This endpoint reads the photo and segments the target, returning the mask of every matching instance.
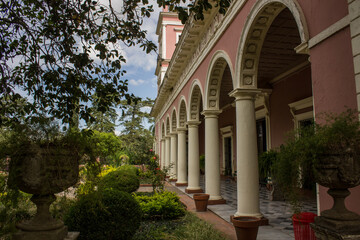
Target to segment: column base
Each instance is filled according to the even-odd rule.
[[[203,193],[205,192],[201,189],[190,189],[186,188],[185,191],[185,192],[189,194],[198,193]]]
[[[176,182],[178,180],[175,178],[170,178],[169,181],[172,182]]]
[[[175,186],[188,186],[188,183],[175,183]]]
[[[209,200],[208,201],[208,205],[213,205],[226,204],[226,200],[222,198],[223,199]]]

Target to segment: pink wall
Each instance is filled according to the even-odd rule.
[[[167,25],[166,28],[166,58],[169,59],[171,58],[176,47],[176,33],[175,28],[182,28],[182,26],[171,25]]]
[[[352,51],[350,41],[350,32],[348,27],[335,35],[333,37],[311,49],[311,53],[313,85],[315,108],[316,115],[322,112],[340,112],[344,110],[346,106],[350,108],[357,108],[356,97],[356,89],[354,75],[354,69],[352,57]],[[351,189],[352,194],[346,199],[346,204],[348,208],[360,214],[359,200],[360,198],[360,187]],[[333,202],[331,197],[326,192],[328,188],[320,187],[320,210],[322,211],[332,207]]]
[[[272,148],[278,147],[283,144],[286,138],[286,133],[294,129],[293,117],[292,116],[288,104],[307,98],[312,96],[311,83],[311,72],[310,67],[280,82],[275,84],[273,88],[272,92],[270,96],[270,128],[271,142]]]
[[[306,19],[308,26],[310,38],[316,35],[331,25],[338,21],[344,17],[348,14],[348,9],[347,0],[332,0],[320,1],[298,0],[299,4],[301,7]]]
[[[233,152],[232,159],[235,163],[234,167],[234,171],[236,171],[236,161],[233,160],[236,159],[236,132],[236,109],[232,107],[222,112],[219,116],[219,123],[218,121],[219,129],[219,140],[220,150],[219,152],[220,166],[223,166],[223,160],[224,162],[223,155],[223,139],[220,130],[220,128],[231,126],[233,127],[232,131],[233,133],[232,142],[233,140],[232,148]]]

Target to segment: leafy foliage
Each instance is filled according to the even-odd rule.
[[[124,144],[126,153],[129,157],[132,164],[146,164],[152,153],[148,150],[152,148],[153,141],[153,137],[152,132],[144,128],[144,119],[151,123],[153,119],[148,112],[147,109],[150,109],[153,104],[154,100],[148,99],[142,100],[138,99],[130,102],[126,107],[120,119],[120,123],[124,128],[120,137]],[[128,103],[124,102],[122,103],[125,105]]]
[[[82,0],[52,0],[48,1],[36,0],[9,0],[0,2],[0,65],[1,81],[0,85],[1,121],[9,122],[18,106],[18,101],[21,97],[18,90],[25,92],[31,96],[30,100],[24,102],[26,113],[35,113],[40,110],[65,122],[71,122],[73,114],[78,112],[80,119],[91,120],[88,103],[93,102],[97,109],[104,112],[114,104],[119,104],[123,96],[129,98],[127,92],[127,81],[122,78],[124,72],[121,67],[125,60],[117,45],[119,41],[128,46],[138,45],[148,53],[156,48],[154,44],[146,39],[146,32],[140,28],[144,18],[148,18],[153,10],[147,0],[139,1],[127,0],[123,2],[121,12],[116,12],[111,0],[104,6],[100,1]],[[96,54],[97,61],[91,56]]]
[[[189,17],[189,13],[193,14],[194,19],[197,20],[203,20],[204,18],[204,13],[210,9],[212,9],[214,4],[215,9],[216,7],[220,13],[225,14],[229,6],[230,6],[231,0],[217,0],[213,1],[205,0],[198,0],[195,4],[192,2],[186,6],[185,7],[183,3],[187,2],[185,1],[187,0],[157,0],[159,6],[169,6],[170,11],[174,11],[178,13],[178,16],[180,20],[181,20],[183,24],[186,22]]]
[[[129,193],[134,192],[138,189],[140,184],[139,177],[130,168],[124,169],[119,168],[118,170],[112,171],[108,173],[100,179],[98,186],[99,191],[102,191],[108,189],[122,191],[127,192]]]
[[[79,240],[92,240],[125,239],[131,239],[140,225],[142,213],[139,205],[130,194],[124,192],[113,190],[107,190],[100,192],[94,192],[80,198],[71,208],[65,218],[65,223],[68,227],[70,231],[80,231]]]
[[[217,240],[222,240],[229,239],[217,230],[210,224],[202,220],[197,217],[192,213],[186,212],[185,216],[178,219],[172,220],[147,220],[142,223],[138,231],[134,236],[133,240],[142,240],[155,239],[153,240],[171,239],[186,240],[191,239],[206,240],[210,239]]]
[[[165,219],[174,219],[182,216],[186,213],[184,207],[179,200],[179,197],[173,192],[164,191],[160,193],[155,193],[151,196],[147,195],[132,194],[137,202],[138,201],[141,208],[144,214],[144,219],[158,219],[156,218]]]

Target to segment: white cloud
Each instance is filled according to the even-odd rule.
[[[151,107],[142,107],[140,110],[143,112],[150,113],[151,109]]]
[[[140,79],[134,80],[136,79],[133,79],[129,80],[129,85],[138,86],[143,84],[146,82],[144,80]]]

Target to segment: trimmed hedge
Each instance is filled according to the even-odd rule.
[[[131,239],[137,230],[139,228],[142,216],[142,212],[139,205],[129,193],[113,190],[107,190],[105,191],[95,192],[85,195],[81,198],[71,207],[64,220],[70,231],[79,231],[80,233],[78,240],[108,240],[117,239],[126,240]]]
[[[129,169],[118,169],[118,170],[110,172],[100,179],[98,186],[98,189],[101,191],[108,189],[118,190],[119,191],[123,191],[129,193],[135,192],[139,187],[140,186],[140,182],[139,177],[132,171],[127,170]]]
[[[180,201],[178,196],[172,192],[164,191],[160,193],[155,193],[151,195],[137,194],[133,194],[134,198],[139,203],[144,215],[144,219],[175,219],[185,215],[185,208]]]

